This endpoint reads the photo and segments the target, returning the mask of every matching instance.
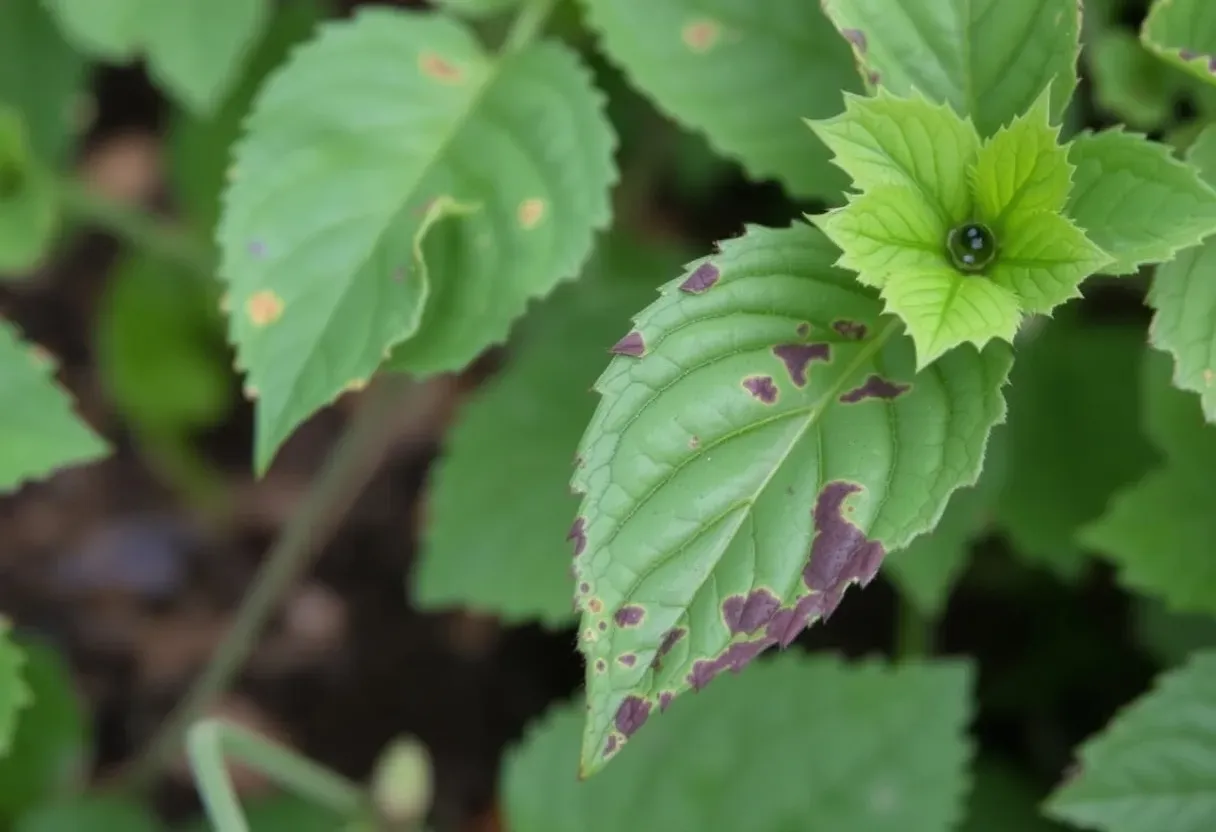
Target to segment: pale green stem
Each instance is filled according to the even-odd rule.
[[[528,46],[537,36],[559,0],[526,0],[514,19],[501,47],[501,53],[505,55],[512,54]]]

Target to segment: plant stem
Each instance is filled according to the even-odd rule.
[[[345,818],[352,818],[367,804],[362,788],[342,776],[266,738],[238,726],[215,719],[204,719],[193,725],[187,734],[187,750],[203,804],[214,827],[221,832],[248,832],[249,828],[227,769],[225,758],[229,757],[270,778],[281,786],[314,803],[332,810]]]
[[[906,661],[924,657],[932,653],[934,637],[935,623],[921,612],[905,595],[901,593],[897,606],[897,627],[896,638],[897,654],[900,659]]]
[[[78,179],[67,177],[59,181],[58,197],[66,214],[84,223],[95,226],[132,245],[176,263],[205,279],[213,279],[215,272],[215,257],[209,246],[201,242],[185,231],[157,218],[144,210],[108,198]]]
[[[500,51],[503,55],[512,54],[523,49],[534,40],[556,5],[558,0],[526,0],[514,19],[506,35]]]
[[[330,536],[376,470],[388,441],[389,425],[406,416],[402,412],[402,403],[419,398],[417,388],[402,376],[386,375],[367,391],[366,398],[302,502],[267,555],[228,632],[203,671],[145,749],[122,776],[123,784],[138,791],[150,785],[160,768],[177,749],[186,730],[227,686],[256,644],[259,634],[282,596]]]

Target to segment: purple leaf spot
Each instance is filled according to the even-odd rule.
[[[878,71],[872,70],[867,70],[867,79],[872,86],[878,86],[881,81],[881,75]]]
[[[578,587],[579,593],[583,594],[587,594],[590,590],[589,583],[585,582],[581,582]]]
[[[799,337],[805,338],[809,335],[810,331],[810,323],[804,322],[798,325],[796,330]]]
[[[635,330],[620,339],[610,350],[614,354],[635,357],[641,357],[645,351],[645,345],[643,337],[641,333]]]
[[[699,437],[692,435],[689,440],[689,447],[691,450],[695,450],[699,448],[700,442]]]
[[[659,696],[659,704],[661,712],[665,711],[670,704],[673,698],[673,693],[669,691],[662,691]]]
[[[865,338],[867,333],[867,328],[865,324],[849,320],[842,319],[833,322],[832,327],[836,332],[844,338],[850,340],[861,340]]]
[[[607,739],[603,755],[606,758],[615,752],[618,746],[618,739],[616,734],[610,734]]]
[[[867,538],[863,532],[845,518],[842,510],[845,499],[852,494],[861,491],[861,487],[850,482],[834,481],[826,484],[819,495],[813,512],[815,535],[808,563],[803,572],[804,583],[814,594],[809,597],[808,612],[810,616],[826,618],[834,611],[848,585],[854,582],[866,585],[873,579],[885,555],[885,551],[882,545]]]
[[[635,653],[625,653],[618,657],[618,661],[625,667],[631,667],[635,666],[637,658]]]
[[[622,703],[617,710],[614,720],[615,727],[626,738],[631,736],[645,724],[651,709],[651,703],[644,699],[630,694]]]
[[[1184,48],[1179,50],[1179,56],[1182,60],[1187,61],[1193,60],[1199,56],[1199,54],[1191,49]]]
[[[608,627],[606,620],[602,620],[597,623],[597,628],[602,632],[606,631]]]
[[[251,257],[256,259],[260,259],[266,254],[266,248],[264,242],[257,240],[252,240],[248,246],[248,251]]]
[[[801,387],[805,386],[807,382],[807,369],[811,361],[815,360],[827,362],[831,356],[830,345],[823,343],[814,343],[810,344],[789,344],[774,346],[772,350],[777,357],[784,362],[791,379],[796,386]]]
[[[585,524],[585,518],[580,516],[576,518],[566,538],[567,541],[574,541],[574,557],[578,557],[584,550],[586,545]]]
[[[911,385],[893,382],[872,373],[862,385],[841,395],[840,402],[848,404],[854,404],[869,398],[891,400],[911,390]]]
[[[728,628],[732,635],[751,634],[767,624],[780,607],[780,599],[767,589],[759,588],[751,591],[747,596],[733,595],[726,598],[722,606],[723,615]]]
[[[726,651],[716,658],[696,661],[686,679],[693,689],[699,691],[709,684],[717,675],[726,670],[737,673],[741,670],[758,655],[774,643],[771,639],[766,638],[755,641],[732,643]]]
[[[861,30],[855,29],[850,29],[846,28],[841,30],[842,35],[860,51],[865,52],[867,48],[867,42],[865,34]]]
[[[595,671],[602,674],[606,671],[607,667],[605,660],[601,658],[595,661]]]
[[[766,405],[774,404],[778,397],[778,390],[772,377],[767,376],[754,376],[743,379],[742,385],[749,393]]]
[[[617,610],[614,616],[615,622],[622,627],[634,627],[641,623],[645,615],[645,611],[643,607],[636,605],[626,605]]]
[[[656,653],[652,666],[657,666],[662,659],[686,633],[686,629],[677,627],[670,630],[664,635]]]
[[[705,292],[718,282],[720,275],[719,268],[707,262],[700,265],[679,287],[684,292],[696,294]]]

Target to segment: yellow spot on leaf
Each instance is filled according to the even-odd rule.
[[[283,311],[283,301],[277,294],[270,290],[262,290],[251,296],[246,303],[246,311],[252,323],[257,327],[263,327],[272,324],[280,318]]]
[[[704,53],[710,50],[720,39],[722,28],[720,24],[715,21],[707,19],[701,19],[688,23],[682,31],[682,39],[685,45],[694,52]]]
[[[231,310],[231,298],[229,292],[224,292],[219,299],[219,310],[223,313],[228,314]]]
[[[591,613],[599,615],[603,610],[603,604],[600,598],[591,598],[588,602],[588,608]]]
[[[464,73],[460,68],[432,52],[424,51],[419,55],[419,68],[425,75],[443,83],[454,84],[462,83],[464,79]]]
[[[530,198],[523,201],[520,205],[517,214],[520,225],[526,230],[530,230],[536,227],[544,216],[546,205],[544,201],[538,198]]]
[[[1203,372],[1204,385],[1209,387],[1212,386],[1214,381],[1216,381],[1216,373],[1214,373],[1212,369],[1205,369]]]

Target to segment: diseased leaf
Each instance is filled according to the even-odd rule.
[[[23,273],[38,265],[46,255],[53,241],[58,223],[58,206],[53,175],[32,153],[24,125],[19,113],[0,103],[0,279]]]
[[[83,785],[89,733],[85,712],[73,686],[72,676],[62,657],[52,649],[38,642],[22,639],[19,643],[25,655],[24,678],[30,693],[30,703],[21,713],[8,755],[0,757],[0,820],[5,821],[18,817],[31,808],[74,792]]]
[[[1147,48],[1169,63],[1210,84],[1216,84],[1216,8],[1207,0],[1154,0],[1141,28],[1141,40]]]
[[[1046,807],[1050,815],[1078,826],[1112,832],[1208,832],[1216,823],[1216,651],[1199,652],[1186,666],[1160,675],[1152,690],[1119,715],[1103,732],[1087,741],[1079,750],[1079,772],[1052,795]]]
[[[66,161],[76,138],[79,98],[83,95],[88,72],[84,59],[67,44],[42,4],[34,0],[14,1],[0,3],[0,107],[7,107],[20,116],[26,126],[33,155],[48,166],[58,166]]]
[[[930,619],[937,618],[943,611],[953,587],[967,566],[971,543],[980,536],[990,524],[995,502],[1002,489],[1005,469],[1004,430],[998,426],[991,434],[982,472],[978,484],[969,488],[961,488],[952,494],[939,522],[930,532],[913,540],[906,549],[894,553],[885,564],[886,574],[922,615]]]
[[[1079,324],[1073,313],[1060,313],[1018,348],[1018,360],[1010,381],[1008,429],[1008,470],[1004,492],[996,503],[996,522],[1020,556],[1065,576],[1076,574],[1084,565],[1084,552],[1075,539],[1079,528],[1100,516],[1116,491],[1143,476],[1158,456],[1141,432],[1139,370],[1143,352],[1143,328],[1136,326]]]
[[[1016,115],[1027,111],[1043,89],[1051,84],[1051,114],[1058,122],[1076,89],[1081,11],[1079,0],[906,0],[894,4],[887,0],[823,0],[824,10],[852,46],[859,65],[871,86],[878,84],[903,97],[916,90],[935,101],[950,103],[957,112],[971,117],[982,136],[990,136]]]
[[[679,267],[680,258],[665,250],[642,249],[612,240],[577,283],[563,288],[523,320],[524,336],[505,369],[464,405],[433,473],[424,545],[415,580],[414,601],[425,608],[457,604],[491,612],[509,621],[537,619],[549,625],[562,626],[572,619],[571,597],[574,589],[565,534],[578,505],[567,484],[581,433],[593,414],[596,401],[590,389],[603,368],[606,354],[634,312],[654,298],[656,286]]]
[[[146,57],[151,75],[183,105],[201,114],[214,110],[237,77],[250,47],[256,42],[268,15],[268,0],[49,0],[43,0],[58,22],[66,37],[82,52],[110,62],[126,62],[140,56]]]
[[[21,342],[11,325],[0,318],[0,493],[14,490],[26,480],[41,479],[59,468],[91,462],[108,453],[108,445],[74,414],[69,398],[57,385],[51,375],[49,362],[28,345]]]
[[[1067,212],[1091,240],[1115,259],[1102,270],[1111,275],[1131,274],[1144,264],[1170,261],[1180,250],[1195,245],[1216,230],[1216,192],[1200,179],[1194,168],[1171,156],[1169,148],[1139,135],[1115,129],[1081,135],[1071,142],[1069,157],[1076,169]]]
[[[542,832],[637,830],[641,832],[702,829],[772,830],[805,828],[812,817],[816,828],[873,832],[941,832],[955,827],[964,811],[972,670],[961,662],[907,663],[894,667],[868,662],[847,665],[834,658],[787,655],[763,662],[740,677],[726,679],[700,695],[681,702],[637,739],[638,747],[590,781],[561,788],[577,760],[581,709],[572,706],[554,710],[506,760],[502,787],[507,827]],[[764,765],[741,765],[742,760],[764,760]],[[898,737],[915,737],[915,741],[893,742]]]
[[[702,688],[725,669],[737,670],[771,645],[790,643],[806,625],[831,614],[849,584],[872,580],[885,552],[900,548],[936,523],[951,492],[977,480],[989,429],[1004,417],[1001,390],[1012,359],[1007,345],[953,351],[917,376],[911,342],[898,334],[898,322],[880,315],[878,300],[847,273],[831,267],[837,253],[815,229],[799,225],[783,231],[752,228],[663,288],[661,298],[636,317],[634,328],[616,344],[614,360],[595,386],[603,398],[583,439],[573,485],[586,495],[572,530],[581,621],[580,648],[586,657],[588,711],[582,758],[583,773],[595,772],[657,710],[685,689]]]
[[[1210,239],[1197,247],[1185,250],[1173,260],[1157,268],[1147,300],[1156,311],[1150,330],[1150,342],[1156,347],[1172,354],[1176,363],[1174,378],[1180,388],[1199,394],[1207,421],[1216,422],[1216,242]],[[1216,181],[1216,127],[1209,126],[1198,137],[1188,153],[1188,161],[1200,171],[1209,185]]]
[[[497,60],[485,54],[467,29],[441,16],[368,7],[349,20],[327,23],[262,89],[235,153],[234,179],[227,191],[219,235],[233,310],[229,333],[258,398],[256,467],[264,471],[277,447],[301,421],[350,386],[365,382],[395,348],[389,367],[420,375],[457,369],[504,336],[528,303],[580,269],[591,248],[593,233],[608,222],[614,138],[585,70],[567,48],[547,42]],[[427,274],[416,257],[424,244]]]
[[[5,757],[9,752],[21,712],[31,703],[32,697],[24,676],[25,655],[21,648],[11,639],[11,624],[4,616],[0,615],[0,758]]]
[[[584,0],[589,26],[600,35],[603,48],[639,88],[684,126],[703,132],[716,150],[741,162],[753,179],[777,179],[794,195],[838,202],[846,181],[830,163],[828,153],[806,134],[798,119],[830,117],[841,109],[841,91],[862,91],[846,44],[842,42],[816,3],[803,0],[768,0],[763,5],[744,0]]]

